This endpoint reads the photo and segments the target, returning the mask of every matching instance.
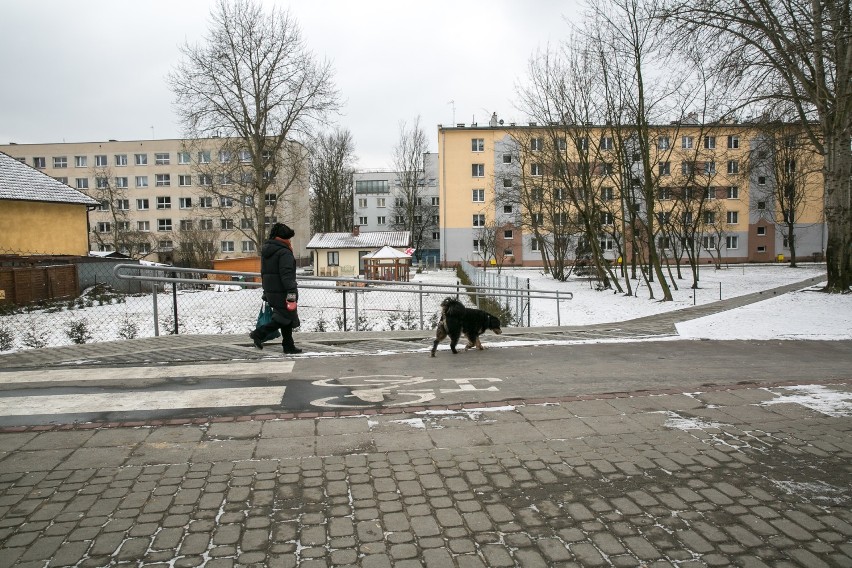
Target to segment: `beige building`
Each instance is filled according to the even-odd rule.
[[[285,222],[297,231],[293,243],[297,258],[308,257],[306,247],[310,234],[307,167],[285,168],[279,176],[288,178],[266,193],[263,207],[259,208],[251,195],[252,179],[248,173],[251,157],[231,140],[212,138],[190,143],[180,139],[31,144],[0,144],[0,151],[95,199],[100,204],[90,213],[89,248],[96,251],[120,250],[135,258],[171,262],[184,258],[181,247],[188,251],[195,247],[203,258],[233,258],[257,255],[257,234],[264,234],[270,223]],[[259,229],[253,219],[259,219],[258,210],[263,214],[265,228]]]
[[[360,232],[360,228],[356,226],[352,233],[318,233],[314,235],[306,247],[312,251],[314,274],[318,276],[349,277],[354,277],[365,274],[365,257],[374,253],[387,246],[402,251],[407,248],[411,233],[407,231],[388,231]]]

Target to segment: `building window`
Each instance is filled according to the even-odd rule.
[[[431,205],[434,206],[438,206],[439,204],[439,197],[431,197]]]
[[[104,177],[96,177],[96,188],[99,189],[108,189],[109,187],[108,178]]]
[[[169,153],[155,153],[155,165],[170,165],[170,158]]]
[[[475,227],[484,227],[485,225],[485,215],[483,214],[474,214],[472,217],[472,226]]]
[[[46,168],[46,159],[43,157],[34,157],[33,160],[33,167],[38,169],[42,169]]]
[[[190,209],[192,206],[192,198],[190,197],[180,197],[179,200],[179,208],[182,209]]]
[[[602,212],[601,215],[601,224],[607,226],[613,225],[614,221],[614,218],[612,213],[608,212]]]
[[[178,155],[178,163],[182,165],[187,165],[191,163],[190,153],[188,152],[178,152],[177,157]]]
[[[147,188],[149,184],[148,183],[148,177],[146,176],[136,176],[135,179],[135,184],[137,188]]]
[[[601,138],[600,147],[603,150],[612,150],[613,146],[613,138],[611,137],[605,136]]]
[[[75,156],[75,167],[87,167],[87,156]]]
[[[563,151],[567,150],[567,140],[563,137],[558,137],[556,140],[556,144],[557,148],[559,151]]]
[[[212,179],[212,175],[208,174],[199,174],[198,177],[198,185],[208,187],[213,185]]]
[[[200,197],[198,201],[198,204],[200,208],[212,208],[213,206],[213,198],[209,196],[203,196],[205,197]]]
[[[513,205],[509,204],[505,204],[503,207],[503,213],[509,214],[513,213]]]
[[[758,226],[757,229],[757,236],[766,236],[766,227],[764,226]]]
[[[274,207],[277,202],[277,194],[273,193],[265,193],[264,198],[265,206],[270,207]]]
[[[150,222],[148,221],[137,221],[137,230],[141,232],[149,232],[150,230]]]
[[[600,246],[602,250],[606,251],[610,251],[614,249],[614,239],[606,237],[608,238],[600,238]]]
[[[658,165],[658,171],[660,176],[669,176],[670,174],[670,164],[669,160],[664,162],[660,162]]]
[[[57,177],[53,178],[55,179],[61,183],[68,185],[68,178],[66,177]]]
[[[368,217],[366,216],[359,216],[358,219],[359,225],[363,226],[368,224]]]
[[[531,164],[531,169],[530,171],[532,176],[542,176],[543,174],[543,168],[541,164]]]
[[[178,176],[179,178],[179,186],[190,186],[191,184],[191,175],[187,175],[183,174]]]
[[[213,220],[211,219],[200,219],[199,221],[199,225],[200,229],[205,230],[213,230]]]
[[[192,230],[192,220],[188,219],[184,219],[180,220],[179,225],[181,231],[188,231]]]
[[[758,246],[757,248],[757,252],[760,253],[765,253],[766,251],[766,247],[764,246]]]
[[[504,188],[510,188],[513,186],[513,182],[511,178],[503,178],[502,183]]]
[[[327,266],[339,266],[339,251],[327,251]]]
[[[505,164],[511,164],[512,162],[512,155],[509,153],[504,153],[502,156],[502,162]]]
[[[738,222],[738,212],[736,211],[728,211],[726,214],[726,220],[727,224],[737,224]]]
[[[233,230],[234,228],[234,224],[233,219],[227,218],[223,218],[225,219],[220,219],[220,228],[223,230]]]
[[[256,250],[254,241],[248,240],[242,240],[241,243],[241,249],[243,253],[253,252]]]
[[[95,155],[95,166],[98,167],[107,167],[108,165],[107,156],[105,155]]]
[[[127,166],[127,155],[125,154],[118,154],[114,156],[114,162],[115,166],[122,167]]]
[[[483,250],[484,246],[483,244],[483,240],[478,239],[474,239],[472,243],[474,252],[480,252]]]
[[[239,161],[242,163],[250,163],[252,160],[252,156],[250,151],[248,150],[240,150],[238,156],[239,154]]]
[[[715,149],[716,145],[716,137],[714,136],[705,136],[704,139],[704,148],[707,149]]]
[[[165,251],[171,251],[173,248],[173,241],[169,240],[161,240],[159,241],[158,242],[158,246],[160,250]]]
[[[504,234],[503,236],[504,240],[511,240],[514,238],[513,235],[513,230],[504,230]]]
[[[157,196],[157,210],[171,209],[171,196]]]
[[[147,165],[148,161],[147,154],[141,153],[137,154],[135,154],[135,164],[138,165]]]
[[[715,222],[715,212],[705,212],[704,215],[704,220],[705,224],[710,225],[714,224]]]
[[[78,189],[88,189],[89,187],[89,182],[88,178],[76,178],[75,181],[75,187]]]
[[[658,200],[662,201],[671,199],[671,189],[667,187],[660,187],[657,192]]]
[[[377,225],[383,226],[386,225],[386,217],[384,216],[378,216],[377,219]]]
[[[758,201],[757,204],[757,209],[760,211],[764,211],[766,208],[766,202],[764,201]]]
[[[531,251],[540,251],[540,243],[538,238],[533,237],[530,242],[530,245]]]
[[[716,173],[716,165],[715,161],[707,161],[704,165],[704,171],[706,175],[711,175]]]
[[[220,164],[221,163],[229,163],[231,160],[231,154],[229,151],[225,150],[220,150],[218,156]]]
[[[136,204],[137,210],[149,210],[149,199],[145,198],[141,198],[136,200]]]
[[[126,177],[116,177],[115,180],[116,188],[121,189],[126,189],[129,187],[128,182],[128,178]]]
[[[471,150],[474,152],[484,152],[484,138],[473,138],[471,141]]]
[[[484,177],[485,175],[484,168],[484,164],[472,164],[472,177]]]
[[[764,176],[760,176],[757,178],[757,182],[759,186],[765,186],[766,184],[766,177]]]
[[[693,173],[694,169],[694,163],[685,161],[681,163],[681,174],[684,175],[689,175]]]
[[[234,203],[234,201],[231,197],[220,196],[219,199],[219,204],[220,208],[228,208],[233,207]]]
[[[730,186],[727,190],[727,198],[730,199],[738,199],[738,187],[736,186]]]
[[[661,136],[659,137],[658,138],[658,146],[657,144],[658,149],[662,150],[666,150],[670,148],[670,141],[669,137],[665,136]],[[639,160],[635,160],[633,161],[637,161]]]
[[[711,250],[716,248],[716,236],[702,236],[702,247],[706,249]]]
[[[739,147],[739,136],[737,135],[729,135],[727,138],[727,145],[729,149],[738,149]]]
[[[397,215],[396,217],[395,215],[395,224],[400,225],[404,225],[405,223],[405,217],[401,215]]]
[[[107,222],[98,222],[97,225],[97,231],[100,233],[110,233],[111,231],[111,223]]]
[[[681,148],[684,149],[691,149],[693,148],[694,138],[691,136],[682,136],[681,144]]]
[[[440,239],[440,232],[436,231],[433,231],[432,234],[432,240],[435,241],[439,241]]]
[[[402,207],[404,202],[403,198],[401,197],[396,197],[394,201],[394,205],[397,207]]]
[[[210,151],[199,151],[198,154],[198,163],[202,164],[206,164],[210,163],[211,159],[211,155]]]
[[[61,156],[63,157],[54,157],[53,160],[53,167],[56,168],[67,168],[67,157]]]
[[[738,249],[738,236],[727,236],[726,239],[726,248],[729,249]]]
[[[157,230],[161,232],[167,231],[171,231],[173,229],[172,220],[168,218],[164,219],[157,219]]]
[[[253,219],[245,218],[241,218],[240,221],[240,228],[244,230],[248,230],[253,228]]]
[[[661,249],[669,249],[671,248],[670,239],[669,237],[665,237],[661,236],[662,237],[658,237],[658,248]]]
[[[358,198],[358,209],[362,209],[367,207],[367,198]]]
[[[221,241],[220,244],[221,250],[223,253],[228,252],[234,252],[234,242],[232,241]]]
[[[475,202],[484,202],[484,189],[476,189],[472,190],[472,201]]]
[[[716,198],[715,189],[714,187],[706,187],[704,190],[704,199],[707,200],[711,200]]]
[[[739,171],[739,165],[737,160],[729,160],[728,163],[728,174],[737,174]]]
[[[385,208],[386,206],[386,198],[377,198],[376,202],[376,206],[379,208]]]
[[[155,186],[160,187],[165,187],[170,186],[170,174],[155,174]]]
[[[544,148],[543,139],[537,137],[530,140],[530,147],[531,151],[542,151]]]

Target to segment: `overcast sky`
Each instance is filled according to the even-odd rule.
[[[400,120],[411,124],[419,114],[432,151],[437,151],[437,124],[487,122],[494,111],[507,122],[525,120],[516,107],[516,87],[526,74],[527,62],[535,50],[568,37],[570,22],[578,22],[582,9],[578,0],[434,0],[426,3],[403,0],[263,0],[290,9],[315,55],[331,60],[344,105],[336,123],[352,131],[360,168],[390,168],[390,154],[398,139]],[[198,41],[204,34],[213,0],[3,0],[0,9],[0,65],[4,82],[0,94],[0,142],[35,143],[178,138],[182,132],[172,108],[173,96],[164,78],[179,59],[179,44]]]

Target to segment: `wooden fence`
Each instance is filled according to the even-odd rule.
[[[43,300],[76,298],[79,294],[76,265],[70,264],[41,267],[0,267],[0,303],[10,303],[18,305],[25,305]]]

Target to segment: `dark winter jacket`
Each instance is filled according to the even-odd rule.
[[[274,310],[276,320],[285,325],[292,325],[298,327],[299,322],[297,311],[287,311],[285,304],[285,298],[288,293],[297,294],[296,267],[295,259],[292,251],[283,241],[276,239],[271,239],[266,241],[261,250],[261,270],[262,286],[266,300]]]

